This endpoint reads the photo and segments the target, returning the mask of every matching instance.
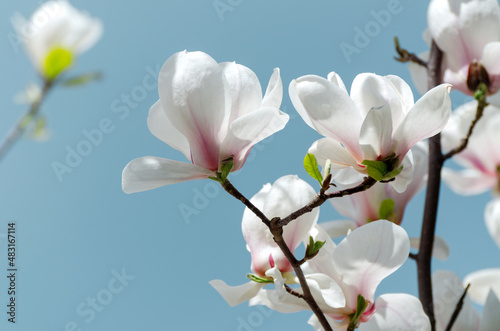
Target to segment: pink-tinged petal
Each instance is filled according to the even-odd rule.
[[[428,90],[428,83],[427,68],[413,62],[409,62],[408,66],[413,82],[418,92],[423,96]],[[430,52],[427,51],[417,55],[418,57],[424,61],[428,61]]]
[[[229,119],[229,123],[240,117],[250,113],[260,108],[262,101],[262,92],[260,83],[254,72],[245,66],[232,62],[226,62],[218,64],[223,71],[228,83],[228,90],[231,100],[231,114]]]
[[[242,167],[251,148],[257,143],[270,136],[276,132],[282,130],[285,126],[290,117],[276,108],[261,108],[240,117],[230,124],[229,131],[221,146],[221,151],[220,155],[221,161],[231,156],[235,157],[233,171],[237,171]]]
[[[184,52],[175,53],[164,63],[159,76],[159,93],[162,106],[171,122],[187,139],[190,143],[193,163],[210,170],[217,170],[219,166],[219,151],[220,145],[227,132],[227,126],[231,109],[231,96],[226,78],[218,63],[207,54],[200,52]]]
[[[309,75],[298,78],[290,83],[289,91],[290,97],[295,108],[305,122],[319,133],[325,136],[341,142],[350,152],[357,156],[361,155],[358,140],[359,131],[362,123],[362,118],[358,109],[349,96],[343,89],[328,80],[318,76]]]
[[[379,107],[370,109],[367,114],[361,128],[359,139],[359,143],[363,152],[365,159],[372,160],[377,160],[379,156],[384,157],[390,155],[392,151],[392,114],[388,104],[384,104]]]
[[[188,160],[191,160],[191,155],[189,143],[187,139],[178,131],[170,121],[162,108],[160,101],[157,101],[150,109],[149,114],[147,120],[147,124],[150,131],[153,135],[175,149],[179,150],[185,155]]]
[[[500,57],[500,42],[496,41],[497,42],[492,42],[487,44],[484,49],[482,58],[481,63],[484,67],[488,73],[490,80],[490,84],[489,89],[490,93],[496,92],[500,87],[500,64],[498,60]]]
[[[171,184],[198,179],[205,179],[210,176],[214,176],[213,172],[193,164],[156,157],[149,156],[135,159],[128,163],[124,169],[122,175],[122,188],[125,193],[134,193],[148,190]]]
[[[490,290],[494,291],[498,298],[500,295],[500,268],[495,269],[485,269],[474,272],[466,276],[463,281],[463,285],[471,284],[468,293],[473,301],[481,305],[484,305],[487,299],[488,294]]]
[[[489,190],[497,184],[497,180],[495,177],[487,176],[483,173],[475,169],[467,169],[460,171],[456,171],[445,167],[442,172],[442,177],[445,182],[450,188],[454,192],[461,195],[475,195],[483,193]]]
[[[421,140],[431,137],[440,132],[446,124],[451,114],[451,100],[449,94],[451,86],[448,84],[442,84],[429,91],[416,102],[394,133],[393,138],[396,155],[401,156],[405,155],[411,147]]]
[[[312,200],[315,195],[314,189],[308,184],[296,176],[289,175],[279,178],[272,186],[268,184],[250,200],[259,209],[270,218],[287,216],[292,212],[302,207]],[[266,271],[275,266],[282,272],[291,272],[292,268],[290,264],[274,241],[272,236],[269,230],[265,224],[247,208],[244,212],[242,223],[242,232],[252,255],[252,270],[260,276],[264,276]],[[316,208],[313,212],[305,214],[285,227],[283,235],[286,243],[293,252],[300,243],[307,238],[309,231],[317,220],[320,211]]]
[[[326,231],[331,238],[335,238],[343,236],[345,236],[351,231],[357,228],[358,227],[355,222],[354,222],[350,220],[339,220],[335,221],[325,222],[321,223],[321,227]],[[332,199],[330,200],[334,200],[336,199]]]
[[[409,185],[413,179],[414,165],[413,154],[410,149],[404,157],[400,166],[403,166],[401,173],[396,176],[394,180],[389,183],[397,193],[404,193]]]
[[[283,94],[283,86],[282,81],[280,76],[280,72],[279,68],[275,68],[267,86],[266,92],[262,101],[261,107],[265,107],[280,108],[282,100]]]
[[[465,290],[459,277],[450,271],[438,270],[432,275],[433,295],[436,324],[438,330],[445,330],[460,298]],[[478,313],[473,307],[471,301],[468,296],[466,296],[460,313],[454,325],[453,331],[464,331],[477,330],[479,319]]]
[[[500,7],[497,0],[474,0],[472,1],[461,1],[459,15],[460,35],[468,51],[471,60],[479,60],[483,54],[483,50],[488,43],[492,41],[500,41]]]
[[[313,314],[308,320],[308,324],[312,326],[313,327],[315,331],[324,331],[324,329],[316,316],[316,315]],[[334,327],[334,331],[343,331],[347,330],[347,324],[342,326],[338,326],[338,323],[332,318],[327,315],[325,315],[326,318],[330,326]]]
[[[238,305],[247,301],[256,296],[259,291],[267,284],[264,283],[258,283],[253,281],[237,286],[231,286],[227,285],[224,281],[220,280],[213,280],[208,283],[226,300],[226,302],[232,307]]]
[[[327,77],[328,80],[332,83],[339,87],[341,89],[347,94],[348,94],[346,87],[343,81],[340,76],[336,73],[334,72],[330,72]]]
[[[450,252],[449,246],[448,245],[446,241],[442,238],[438,236],[436,236],[434,240],[434,242],[432,254],[433,257],[439,260],[444,261],[448,259]],[[420,246],[420,238],[410,238],[410,247],[418,250]]]
[[[341,143],[329,138],[323,138],[313,143],[313,145],[309,148],[308,152],[315,155],[319,164],[323,167],[328,159],[332,162],[331,167],[334,169],[339,168],[352,167],[359,171],[365,171],[364,167],[358,165],[358,161],[343,147]],[[360,164],[363,160],[359,160]]]
[[[400,293],[395,294],[386,294],[382,295],[377,299],[375,307],[375,313],[368,322],[361,324],[358,330],[363,331],[385,331],[389,330],[408,331],[424,331],[431,330],[430,322],[422,307],[419,299],[411,295]]]
[[[495,330],[500,324],[500,302],[497,295],[492,291],[490,291],[485,304],[483,310],[480,323],[479,331],[486,331]]]
[[[453,60],[453,54],[446,54],[443,58],[443,63],[442,68],[445,68],[442,81],[451,84],[455,90],[458,90],[467,95],[473,96],[473,92],[469,90],[467,83],[469,65],[468,63],[461,67],[460,68],[452,69],[449,67],[448,63]]]
[[[456,1],[452,2],[448,0],[432,0],[429,5],[427,15],[428,27],[432,37],[436,42],[440,49],[445,53],[453,54],[453,58],[450,64],[452,68],[459,68],[471,61],[466,44],[461,35],[459,23],[460,2]]]
[[[390,222],[384,220],[380,220],[366,224],[350,233],[335,249],[333,255],[333,262],[336,270],[335,279],[343,289],[345,294],[348,308],[356,309],[357,296],[361,295],[367,300],[373,303],[375,291],[379,283],[385,278],[396,270],[405,262],[408,257],[410,247],[408,236],[403,228]]]
[[[490,201],[486,207],[485,212],[485,221],[488,231],[495,242],[500,248],[500,199],[497,198],[492,201]]]

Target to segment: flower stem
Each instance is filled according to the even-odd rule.
[[[33,101],[28,111],[25,115],[21,117],[17,124],[11,130],[0,146],[0,160],[2,159],[14,144],[24,132],[27,126],[26,122],[30,120],[35,117],[38,113],[40,109],[41,104],[47,95],[53,85],[53,81],[45,80],[43,86],[41,94],[37,99]]]

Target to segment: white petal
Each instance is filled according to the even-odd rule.
[[[229,131],[222,144],[220,155],[221,161],[231,156],[235,157],[233,171],[239,170],[245,161],[249,151],[255,144],[270,136],[276,132],[282,130],[285,126],[290,117],[276,108],[261,108],[240,117],[230,124]]]
[[[465,289],[462,285],[460,278],[450,271],[438,270],[432,276],[433,294],[434,306],[437,328],[439,330],[445,330],[460,298],[463,294]],[[460,313],[454,325],[453,330],[456,331],[465,331],[476,330],[479,318],[477,312],[473,307],[471,302],[468,296],[466,296]]]
[[[156,137],[172,147],[182,152],[186,157],[189,161],[191,159],[189,142],[173,125],[168,118],[165,112],[162,108],[160,101],[157,101],[150,109],[149,114],[147,120],[147,124],[150,131]]]
[[[262,103],[261,107],[265,107],[280,108],[282,100],[283,94],[283,86],[282,81],[280,76],[280,72],[279,68],[275,68],[268,84]]]
[[[313,143],[313,145],[309,148],[308,152],[315,155],[319,164],[325,166],[326,160],[330,160],[332,168],[336,168],[353,167],[357,170],[364,170],[357,162],[349,152],[342,144],[332,139],[328,138],[323,138]]]
[[[438,236],[436,236],[434,242],[432,256],[437,259],[443,261],[447,260],[449,256],[450,250],[448,245],[446,241],[442,238]],[[420,247],[420,238],[410,238],[410,247],[418,250]]]
[[[350,220],[340,220],[336,221],[324,222],[320,224],[322,228],[326,231],[331,238],[335,238],[343,236],[345,236],[351,231],[357,228],[358,227],[355,222],[354,222]],[[331,201],[336,200],[340,200],[338,199],[331,199]]]
[[[295,108],[307,124],[323,135],[341,142],[352,153],[359,155],[360,153],[358,142],[358,137],[362,119],[358,109],[351,99],[343,89],[328,80],[318,76],[309,75],[298,78],[290,83],[289,91],[290,97]]]
[[[403,166],[401,173],[396,176],[394,180],[390,182],[390,184],[396,192],[400,193],[404,193],[409,185],[413,179],[414,167],[413,154],[410,149],[404,157],[400,166]]]
[[[408,257],[410,247],[408,236],[403,228],[390,222],[383,220],[369,223],[358,228],[349,234],[335,249],[333,255],[334,264],[336,271],[336,279],[339,284],[344,290],[348,307],[355,309],[358,295],[362,295],[366,300],[374,302],[374,293],[379,283],[386,277],[391,274],[396,270],[405,262]]]
[[[428,90],[428,83],[427,68],[413,62],[409,62],[408,66],[413,82],[416,88],[421,95],[424,95]],[[430,51],[427,51],[417,55],[418,57],[424,61],[428,61],[429,57]]]
[[[495,330],[500,324],[500,302],[497,295],[492,291],[490,291],[483,309],[483,311],[480,323],[479,331],[484,331]]]
[[[135,159],[128,163],[124,169],[122,175],[122,188],[125,193],[134,193],[148,190],[171,184],[197,179],[204,179],[214,175],[214,173],[193,164],[149,156]]]
[[[481,172],[475,169],[467,169],[460,171],[456,171],[449,168],[444,168],[442,172],[442,177],[445,182],[455,193],[468,196],[469,195],[474,195],[483,193],[490,189],[496,185],[496,178],[492,177],[486,176]]]
[[[451,112],[451,100],[449,94],[450,85],[446,84],[442,84],[429,91],[416,102],[396,130],[393,136],[394,144],[397,146],[395,151],[397,155],[405,155],[408,150],[419,141],[433,136],[441,131],[447,122]]]
[[[187,139],[190,143],[193,163],[210,170],[217,170],[219,165],[219,153],[220,145],[227,132],[227,126],[231,109],[231,96],[226,78],[220,66],[207,54],[200,52],[184,52],[173,54],[162,66],[159,77],[159,93],[162,106],[171,122]]]
[[[228,91],[232,101],[231,103],[232,107],[229,123],[233,122],[236,119],[260,108],[262,101],[262,94],[260,82],[254,72],[245,66],[231,62],[225,62],[219,64],[228,82]]]
[[[385,157],[391,154],[392,150],[392,114],[388,104],[384,104],[378,108],[374,108],[370,109],[365,119],[361,128],[359,140],[365,159],[372,160],[377,160],[379,156]]]
[[[369,321],[361,324],[358,330],[363,331],[384,331],[388,330],[409,331],[424,331],[431,330],[430,322],[427,316],[423,310],[422,305],[418,298],[407,294],[400,293],[396,294],[385,294],[380,296],[377,300],[375,305],[376,309],[375,313]]]
[[[489,202],[485,210],[485,221],[488,231],[495,242],[500,248],[500,199],[495,199]]]
[[[328,80],[343,90],[347,95],[348,93],[346,87],[343,81],[340,76],[336,73],[334,72],[330,72],[327,77]]]
[[[463,283],[464,285],[471,284],[468,293],[472,299],[477,303],[484,305],[486,301],[490,289],[496,293],[497,297],[500,296],[500,268],[495,269],[485,269],[481,270],[471,273],[464,278]]]
[[[226,300],[226,302],[232,307],[233,307],[247,301],[256,296],[259,291],[267,284],[264,283],[258,283],[253,281],[237,286],[231,286],[227,285],[224,281],[220,280],[213,280],[208,283]]]

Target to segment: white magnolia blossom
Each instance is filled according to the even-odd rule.
[[[231,62],[218,63],[206,53],[184,51],[172,55],[161,68],[158,86],[160,99],[151,107],[147,122],[151,133],[170,146],[182,152],[191,163],[177,161],[149,156],[136,159],[130,162],[123,171],[122,184],[124,192],[131,193],[143,191],[170,184],[213,176],[220,170],[225,160],[233,159],[234,165],[231,171],[237,171],[242,167],[252,147],[257,143],[283,128],[290,117],[279,110],[282,99],[282,84],[278,69],[274,70],[265,94],[263,98],[260,83],[256,75],[247,67]]]
[[[471,283],[471,286],[468,293],[473,301],[479,304],[484,305],[487,300],[490,291],[494,292],[497,297],[500,298],[500,268],[492,268],[490,269],[484,269],[476,271],[467,275],[464,279],[463,283],[466,285]],[[500,314],[500,307],[499,309],[496,314]]]
[[[487,229],[493,239],[500,249],[500,198],[496,198],[489,202],[485,209],[485,221]]]
[[[495,93],[500,87],[500,64],[497,59],[500,55],[500,7],[497,0],[432,0],[429,5],[427,18],[428,24],[428,29],[424,35],[424,39],[433,39],[443,52],[442,73],[442,81],[451,84],[457,89],[469,95],[473,95],[479,81],[487,83],[490,93]],[[412,62],[409,67],[416,85],[421,93],[427,90],[427,69]],[[420,56],[427,61],[429,51]]]
[[[479,194],[492,189],[498,193],[500,182],[499,170],[500,164],[500,108],[489,104],[484,110],[482,118],[478,121],[470,138],[466,149],[452,158],[465,168],[459,171],[446,168],[443,171],[443,179],[452,190],[458,194],[467,195]],[[450,150],[460,145],[469,130],[470,125],[476,114],[477,101],[472,101],[463,105],[454,111],[442,134],[442,144],[444,150]]]
[[[271,233],[266,225],[250,210],[246,207],[242,221],[242,232],[252,257],[251,271],[255,275],[273,281],[279,293],[284,294],[284,283],[296,283],[292,267],[275,242]],[[250,201],[268,217],[285,217],[302,207],[314,198],[315,192],[311,186],[296,176],[289,175],[280,178],[272,185],[267,183]],[[283,239],[292,252],[305,240],[309,239],[309,233],[317,221],[319,214],[319,209],[315,208],[312,212],[304,214],[283,229]],[[239,286],[229,286],[221,280],[214,280],[209,283],[223,296],[223,298],[232,306],[245,302],[256,296],[267,283],[259,283],[252,281]]]
[[[415,103],[411,89],[402,79],[396,76],[381,76],[367,73],[358,75],[353,81],[350,94],[339,76],[333,72],[328,75],[328,79],[313,75],[304,76],[292,81],[289,88],[290,97],[294,106],[305,122],[319,133],[326,137],[315,142],[309,151],[323,164],[330,159],[332,168],[347,169],[341,176],[335,176],[334,180],[341,183],[349,184],[360,179],[353,173],[367,174],[366,166],[362,164],[364,160],[379,161],[390,157],[393,161],[391,170],[396,170],[403,164],[403,171],[391,183],[398,192],[403,192],[412,178],[412,166],[410,148],[420,141],[436,134],[445,126],[451,111],[451,103],[449,95],[450,85],[444,84],[434,88]]]
[[[496,293],[488,290],[481,301],[484,306],[482,316],[479,316],[479,314],[473,306],[469,297],[474,298],[476,287],[482,282],[478,281],[472,281],[466,277],[464,284],[471,284],[467,295],[464,300],[463,305],[457,318],[453,326],[452,331],[468,331],[472,330],[485,331],[497,330],[500,323],[500,302]],[[434,307],[437,331],[445,331],[460,299],[463,294],[465,289],[459,277],[450,271],[438,270],[432,275]],[[496,280],[500,279],[500,274],[496,274]]]
[[[59,58],[54,61],[63,61],[61,71],[74,62],[74,57],[89,49],[100,39],[103,30],[102,23],[97,19],[90,16],[86,13],[76,9],[68,2],[64,0],[56,0],[46,2],[38,8],[29,20],[24,17],[20,14],[17,14],[11,19],[19,38],[23,41],[28,54],[31,60],[41,75],[49,79],[52,79],[61,72],[47,72],[47,62],[50,55]]]
[[[430,324],[418,299],[408,294],[384,294],[375,301],[375,291],[380,282],[400,267],[408,257],[409,249],[409,241],[406,232],[400,227],[388,221],[382,220],[370,223],[353,231],[337,246],[333,242],[325,231],[317,224],[310,234],[315,241],[326,241],[317,256],[305,263],[303,267],[307,282],[316,301],[335,330],[346,330],[350,322],[350,318],[357,308],[358,296],[362,296],[367,303],[358,321],[360,330],[430,330]],[[265,305],[272,309],[286,313],[309,309],[304,300],[288,294],[278,300],[275,292],[263,289],[249,301],[251,305]],[[323,330],[314,314],[308,322],[318,330]],[[301,287],[295,292],[302,293]]]

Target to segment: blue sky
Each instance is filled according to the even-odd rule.
[[[222,279],[232,285],[244,284],[250,265],[250,256],[246,250],[240,228],[243,206],[210,181],[195,181],[130,195],[121,191],[121,171],[131,159],[148,155],[184,160],[183,155],[156,139],[146,128],[148,108],[157,100],[156,77],[159,67],[174,53],[182,50],[206,52],[219,62],[235,61],[251,68],[265,87],[274,67],[280,67],[285,90],[282,108],[292,118],[285,129],[254,148],[254,157],[230,179],[249,198],[265,184],[287,174],[295,174],[315,185],[302,168],[302,160],[308,148],[320,136],[303,122],[293,108],[286,91],[290,80],[306,74],[326,75],[335,70],[349,87],[357,73],[396,74],[411,82],[406,66],[393,60],[393,36],[398,35],[404,47],[419,52],[427,48],[421,37],[426,25],[426,3],[408,0],[308,1],[291,0],[286,3],[260,0],[158,1],[151,0],[128,2],[87,0],[71,2],[102,20],[105,34],[95,47],[81,56],[69,75],[99,70],[104,74],[103,80],[77,89],[57,87],[42,106],[51,134],[50,140],[42,143],[26,139],[19,141],[0,164],[0,271],[6,273],[5,235],[8,222],[17,222],[18,252],[18,321],[15,326],[7,322],[5,312],[1,312],[0,329],[5,330],[158,330],[245,330],[308,329],[309,312],[286,315],[243,304],[232,309],[207,283],[213,279]],[[498,266],[499,251],[487,233],[483,221],[484,207],[490,198],[489,194],[473,197],[458,197],[443,187],[437,233],[446,239],[452,248],[449,261],[434,263],[434,267],[455,270],[461,278],[473,270]],[[35,72],[22,48],[12,42],[11,16],[17,11],[28,17],[39,6],[39,1],[26,0],[21,2],[2,2],[0,14],[1,117],[0,136],[4,135],[26,109],[25,105],[16,104],[12,98],[31,82],[39,82]],[[402,292],[416,294],[416,270],[413,261],[408,262],[381,285],[377,293]],[[54,162],[67,163],[68,151],[76,149],[100,124],[108,128],[89,153],[71,166],[71,171],[58,177],[53,168]],[[412,237],[419,235],[423,201],[421,193],[407,209],[403,225]],[[320,222],[339,218],[328,203],[321,208]],[[7,280],[0,278],[0,307],[7,305]],[[458,92],[453,92],[454,107],[467,100]],[[188,217],[180,212],[186,206],[196,211]],[[93,297],[105,303],[92,305]]]

